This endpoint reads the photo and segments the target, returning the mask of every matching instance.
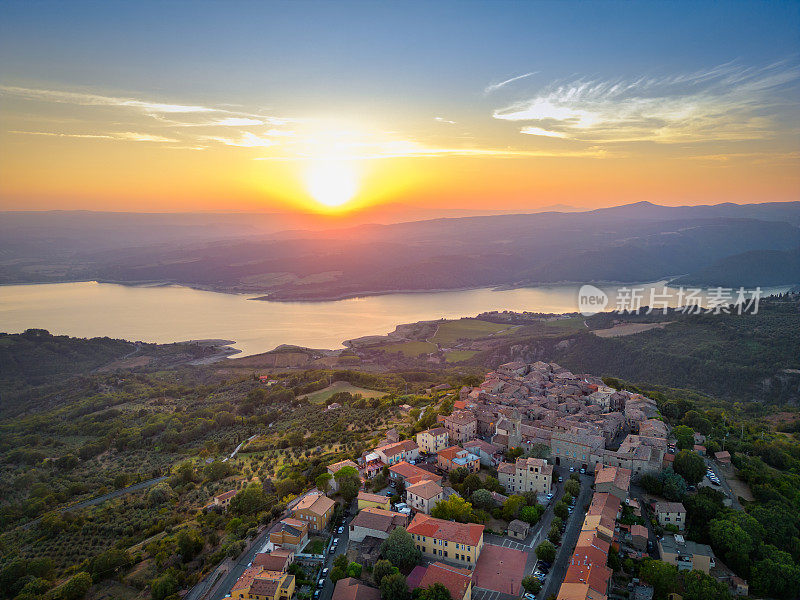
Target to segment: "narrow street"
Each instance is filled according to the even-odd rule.
[[[581,488],[573,511],[568,520],[562,539],[561,545],[558,549],[555,560],[541,590],[537,597],[542,600],[547,598],[552,594],[556,594],[565,576],[574,549],[576,545],[585,515],[584,507],[590,502],[592,493],[591,486],[593,479],[591,475],[581,475]],[[534,553],[533,558],[534,564],[536,559]]]

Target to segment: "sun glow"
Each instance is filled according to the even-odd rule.
[[[341,207],[353,199],[358,189],[359,177],[357,171],[351,163],[342,161],[327,160],[312,163],[308,168],[304,177],[307,189],[312,197],[319,203],[328,207]]]

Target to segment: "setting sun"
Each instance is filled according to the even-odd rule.
[[[352,164],[341,161],[320,161],[312,164],[306,172],[305,177],[306,186],[311,196],[320,204],[330,207],[339,207],[350,201],[356,194],[358,187],[358,174]]]

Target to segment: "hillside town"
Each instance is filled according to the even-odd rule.
[[[709,546],[689,540],[684,535],[687,511],[683,504],[645,493],[637,484],[643,477],[671,470],[677,447],[653,400],[637,393],[614,389],[595,376],[574,374],[555,363],[502,364],[477,386],[460,388],[450,410],[437,414],[434,425],[407,438],[395,428],[385,431],[381,443],[357,457],[329,464],[317,487],[291,501],[284,517],[270,528],[267,541],[232,585],[229,597],[262,600],[290,600],[294,595],[315,600],[403,600],[407,598],[433,598],[434,590],[444,589],[452,600],[506,600],[511,599],[604,600],[611,597],[653,599],[654,586],[637,579],[615,581],[613,565],[623,559],[657,558],[682,570],[698,571],[726,586],[732,595],[747,595],[747,584],[717,559]],[[209,508],[226,511],[234,491],[217,496]],[[703,484],[720,486],[720,480],[710,465]],[[704,455],[701,435],[690,452]],[[715,459],[723,464],[727,453],[719,452]]]

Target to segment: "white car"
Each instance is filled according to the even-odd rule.
[[[575,468],[574,467],[570,467],[569,471],[572,473],[576,472],[575,471]]]

